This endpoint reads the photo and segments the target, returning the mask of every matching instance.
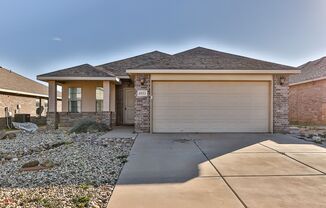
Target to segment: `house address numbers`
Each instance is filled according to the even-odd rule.
[[[148,96],[148,91],[146,90],[138,90],[137,93],[137,97],[144,97]]]

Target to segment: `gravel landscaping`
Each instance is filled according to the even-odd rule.
[[[326,126],[291,126],[290,129],[289,133],[295,137],[299,139],[305,140],[307,141],[314,142],[320,144],[325,144],[326,142]]]
[[[0,140],[0,207],[106,207],[109,199],[124,163],[126,163],[129,152],[134,142],[134,138],[99,138],[105,133],[94,133],[68,134],[63,131],[53,131],[39,130],[38,132],[31,134],[20,132],[13,136]]]

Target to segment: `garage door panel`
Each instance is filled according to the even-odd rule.
[[[185,94],[189,93],[190,94],[195,93],[202,94],[200,93],[217,94],[217,93],[224,94],[232,93],[237,94],[241,94],[250,91],[265,93],[264,89],[259,87],[266,87],[266,82],[255,82],[255,86],[259,89],[252,89],[252,82],[155,82],[157,86],[164,86],[164,88],[154,89],[153,90],[154,93],[158,91],[163,94],[165,93],[169,95],[172,90],[176,94],[180,93]],[[192,91],[188,91],[190,87]]]
[[[198,109],[192,107],[192,109],[184,109],[180,108],[176,109],[171,109],[167,108],[157,109],[156,108],[157,112],[155,115],[157,116],[156,120],[158,120],[164,118],[168,118],[172,119],[179,118],[198,118],[202,117],[208,119],[218,119],[222,117],[231,118],[237,118],[248,119],[248,117],[253,118],[257,118],[261,117],[263,119],[268,118],[268,115],[266,115],[266,109],[262,108],[260,109],[256,109],[242,108],[234,110],[232,107],[224,108],[217,110],[213,109],[202,109],[198,110]]]
[[[267,132],[269,124],[269,82],[153,82],[153,131],[156,132]]]
[[[229,105],[236,106],[254,106],[252,107],[261,106],[265,106],[268,104],[268,100],[266,100],[266,95],[240,95],[236,94],[222,95],[224,96],[218,95],[213,95],[202,93],[204,94],[192,94],[164,95],[160,95],[155,97],[156,101],[156,107],[166,106],[171,107],[176,106],[199,106],[197,105],[206,106],[231,106]],[[238,101],[241,100],[241,102]]]
[[[243,126],[243,122],[236,123],[236,121],[232,124],[222,121],[220,122],[215,122],[210,124],[214,125],[218,127],[213,130],[212,130],[211,126],[207,126],[206,124],[202,123],[183,123],[176,126],[172,123],[161,123],[163,124],[158,123],[158,125],[161,125],[159,129],[154,129],[155,132],[171,132],[171,128],[172,129],[176,132],[266,132],[263,130],[264,126],[263,124],[259,125],[254,124],[249,122],[244,125]],[[194,131],[194,125],[196,125],[196,130],[200,128],[200,131]]]

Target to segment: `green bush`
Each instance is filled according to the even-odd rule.
[[[89,132],[90,133],[103,132],[108,131],[110,130],[108,126],[106,124],[102,123],[98,123],[94,121],[88,120],[81,120],[81,121],[77,123],[71,128],[69,132],[72,133],[85,133]]]

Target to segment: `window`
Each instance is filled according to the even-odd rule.
[[[102,87],[97,87],[96,90],[96,112],[102,112],[103,110],[103,97],[104,91]]]
[[[36,109],[40,107],[41,106],[40,99],[36,99],[35,102],[36,100],[35,104],[36,102]]]
[[[48,112],[48,100],[44,100],[44,108],[45,112]]]
[[[82,112],[81,111],[81,88],[69,88],[68,93],[68,108],[69,112],[76,113]]]
[[[47,108],[48,106],[48,100],[44,100],[44,107]]]

